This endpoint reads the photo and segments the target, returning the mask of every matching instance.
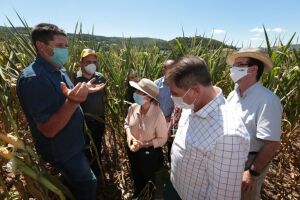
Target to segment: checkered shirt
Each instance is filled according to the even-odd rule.
[[[221,89],[217,88],[219,94],[199,111],[195,112],[189,109],[183,109],[175,139],[172,147],[171,158],[171,180],[174,187],[183,200],[210,199],[240,199],[242,176],[249,149],[249,135],[241,119],[229,105],[223,95]]]

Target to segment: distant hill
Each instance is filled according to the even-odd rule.
[[[89,41],[93,40],[101,45],[105,46],[114,45],[121,46],[125,39],[126,41],[130,41],[132,45],[137,47],[144,48],[155,45],[161,49],[166,50],[170,49],[171,46],[175,45],[176,41],[176,39],[180,41],[180,42],[184,42],[189,47],[193,45],[194,42],[197,45],[200,41],[205,44],[209,43],[211,48],[216,48],[220,46],[220,45],[224,45],[224,47],[233,48],[230,46],[226,45],[219,41],[212,39],[204,38],[199,36],[193,37],[178,37],[169,41],[164,40],[160,39],[145,37],[133,37],[129,38],[117,37],[109,37],[101,36],[86,34],[85,34],[76,35],[77,38],[78,36],[81,40],[85,41]],[[3,40],[7,40],[7,38],[11,37],[10,31],[8,29],[12,30],[13,32],[13,28],[9,28],[2,26],[0,26],[0,41]],[[27,28],[21,27],[16,27],[17,30],[22,34],[27,34],[28,32]],[[73,34],[68,32],[68,36],[71,40],[75,35]]]
[[[13,28],[10,28],[9,27],[9,31],[7,27],[1,26],[0,27],[0,40],[5,40],[9,37],[11,36],[10,30],[13,31]],[[18,27],[16,28],[19,32],[24,34],[28,32],[28,30],[26,28],[22,27]]]
[[[290,48],[293,49],[300,49],[300,44],[292,44]]]
[[[76,35],[76,37],[80,37],[81,40],[86,41],[90,41],[93,37],[93,40],[101,45],[105,46],[106,45],[114,45],[121,46],[125,39],[130,42],[133,46],[144,47],[152,46],[155,45],[161,48],[165,48],[167,41],[160,39],[145,37],[133,37],[129,38],[117,37],[111,37],[101,36],[86,34],[81,34],[80,36]],[[71,33],[68,33],[68,36],[70,39],[74,37],[75,35]]]
[[[224,43],[214,39],[208,38],[204,38],[200,36],[196,36],[194,37],[178,37],[169,41],[169,45],[174,45],[176,42],[176,40],[180,40],[178,41],[183,42],[189,47],[196,46],[201,44],[204,46],[208,46],[208,44],[210,48],[213,49],[220,47],[222,44],[224,48],[232,48],[236,49],[235,47],[228,45],[224,44]]]

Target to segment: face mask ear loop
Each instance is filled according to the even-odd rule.
[[[200,98],[200,94],[198,94],[193,103],[195,108],[195,104],[197,104],[199,102]],[[196,100],[197,100],[197,101],[196,102]]]
[[[190,87],[182,97],[182,99],[185,97],[190,90],[191,89]]]

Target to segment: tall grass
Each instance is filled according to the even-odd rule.
[[[128,82],[127,77],[131,68],[135,69],[141,77],[146,77],[154,80],[162,75],[162,63],[169,58],[175,59],[184,55],[193,55],[202,57],[208,62],[214,83],[223,89],[226,96],[234,87],[229,77],[229,68],[226,63],[226,58],[234,49],[227,49],[222,45],[215,47],[203,42],[192,42],[191,47],[178,39],[170,51],[161,50],[155,46],[147,48],[139,48],[132,45],[130,39],[124,39],[122,47],[109,46],[104,50],[93,39],[92,34],[88,41],[82,41],[82,24],[76,23],[74,35],[69,41],[69,51],[70,57],[66,67],[72,78],[76,73],[80,53],[83,48],[92,48],[96,50],[100,61],[98,69],[107,78],[106,91],[106,122],[107,126],[105,148],[107,163],[103,169],[106,177],[108,171],[120,172],[109,178],[114,179],[123,195],[122,199],[127,199],[126,194],[130,188],[128,184],[129,177],[125,146],[125,136],[123,125],[128,106],[124,102]],[[282,142],[282,147],[275,159],[270,174],[267,178],[264,194],[264,199],[282,199],[288,196],[291,199],[297,199],[299,194],[300,160],[299,120],[300,112],[299,104],[300,100],[299,92],[300,88],[300,50],[293,50],[289,48],[295,35],[292,36],[287,44],[279,40],[272,46],[265,30],[268,53],[276,65],[270,74],[265,74],[262,78],[262,82],[279,96],[284,107]],[[20,33],[8,19],[11,28],[11,37],[4,41],[0,41],[0,127],[2,133],[10,133],[23,140],[26,145],[32,147],[32,142],[27,123],[20,108],[15,92],[15,83],[19,72],[34,60],[35,52],[29,36],[30,29],[25,21],[20,19],[27,30],[26,34]],[[35,179],[23,170],[19,177],[23,177],[21,182],[8,182],[16,186],[13,188],[6,185],[9,172],[7,167],[1,168],[0,184],[3,189],[0,197],[12,198],[16,193],[26,199],[35,195],[24,192],[29,185],[41,194],[48,195],[55,199],[61,194],[71,196],[59,181],[49,175],[49,171],[35,154],[26,150],[16,150],[18,158],[38,174],[43,176],[61,192],[53,194],[53,190]],[[7,160],[0,159],[1,165],[6,166]],[[6,148],[7,144],[0,141],[0,145]]]

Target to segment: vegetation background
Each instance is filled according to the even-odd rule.
[[[186,55],[193,55],[202,57],[208,63],[214,84],[222,88],[226,96],[233,88],[233,84],[229,77],[229,67],[226,63],[226,57],[237,48],[203,36],[197,36],[188,38],[183,36],[170,41],[166,41],[149,38],[112,38],[83,34],[80,24],[76,24],[74,34],[68,34],[69,42],[69,53],[70,57],[66,67],[73,78],[77,70],[77,62],[80,57],[80,53],[83,48],[90,48],[95,49],[99,57],[98,71],[102,72],[107,79],[106,92],[107,99],[106,104],[106,112],[107,127],[101,161],[102,172],[99,198],[108,199],[129,199],[132,192],[132,184],[125,147],[125,134],[123,128],[124,119],[128,105],[124,104],[128,82],[127,76],[131,68],[135,69],[141,77],[146,77],[154,80],[162,75],[162,63],[167,59],[174,59]],[[60,182],[56,171],[42,161],[35,152],[27,122],[22,113],[16,94],[15,86],[18,74],[34,60],[36,54],[30,38],[31,29],[24,20],[20,19],[24,26],[17,28],[8,20],[10,27],[0,27],[0,143],[0,199],[59,199],[72,198],[72,194]],[[263,199],[300,199],[300,139],[299,134],[300,98],[299,94],[300,88],[300,50],[297,45],[292,46],[291,42],[295,38],[295,33],[285,45],[279,38],[271,43],[265,30],[265,39],[267,43],[266,50],[275,64],[274,70],[263,76],[261,82],[273,91],[280,97],[284,110],[282,126],[281,148],[274,160],[263,189]],[[149,199],[151,191],[145,190],[142,199]]]

